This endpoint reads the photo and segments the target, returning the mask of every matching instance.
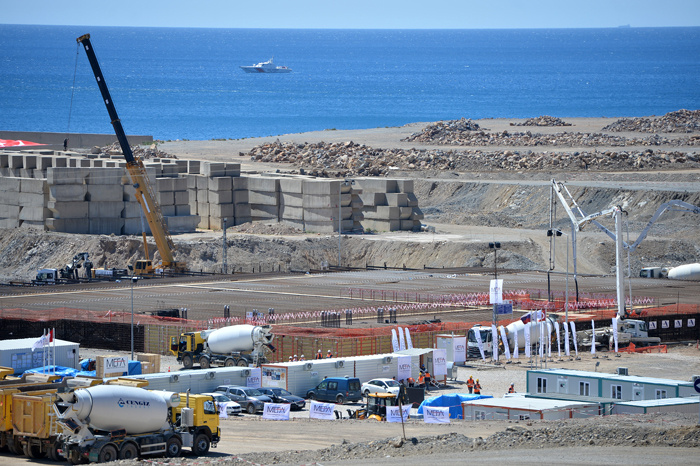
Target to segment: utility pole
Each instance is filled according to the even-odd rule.
[[[227,218],[223,218],[223,249],[222,253],[223,265],[223,274],[227,274],[227,242],[226,238],[227,222]]]

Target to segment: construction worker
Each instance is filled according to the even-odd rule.
[[[299,359],[299,361],[305,361],[305,356],[302,354]]]
[[[474,381],[473,376],[470,375],[470,376],[467,382],[467,386],[468,388],[469,394],[472,394],[473,392],[475,382]]]
[[[407,381],[408,387],[414,388],[413,387],[415,386],[415,379],[411,377],[408,377]]]
[[[292,356],[289,356],[289,358],[288,362],[292,362]]]
[[[316,355],[316,359],[323,359],[322,353],[321,349],[318,349],[318,351]]]
[[[425,383],[425,377],[423,372],[421,371],[419,375],[418,384],[419,387],[423,388]]]
[[[330,348],[327,352],[327,354],[326,358],[331,358],[333,357]]]
[[[430,391],[431,378],[431,374],[427,371],[425,373],[425,381],[426,391]]]
[[[482,388],[479,382],[479,378],[478,380],[477,378],[474,387],[474,394],[481,394],[481,388]]]
[[[509,389],[508,388],[508,393],[515,393],[514,384],[515,383],[511,383]]]
[[[298,360],[298,358],[296,354],[295,353],[292,359],[293,362],[297,362]]]

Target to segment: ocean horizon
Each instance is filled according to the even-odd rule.
[[[397,126],[415,122],[468,118],[525,118],[546,115],[561,117],[626,117],[660,115],[677,109],[700,109],[700,28],[646,28],[474,30],[377,30],[209,29],[8,25],[0,25],[0,130],[70,133],[112,133],[112,127],[84,50],[76,44],[76,38],[88,32],[125,132],[150,135],[159,140],[235,139],[334,129],[358,129]],[[294,71],[283,74],[249,74],[239,68],[269,59]]]

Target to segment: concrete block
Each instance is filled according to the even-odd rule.
[[[279,183],[279,191],[282,193],[286,193],[303,194],[303,179],[299,178],[280,178]]]
[[[49,185],[70,185],[83,184],[89,172],[88,170],[80,168],[68,167],[51,167],[47,169],[47,181]]]
[[[187,164],[188,162],[187,173],[192,174],[200,174],[200,161],[196,160],[189,160],[188,159]]]
[[[94,184],[87,185],[87,192],[85,198],[87,201],[94,202],[123,202],[123,189],[122,185],[114,184],[106,184],[102,185]]]
[[[254,220],[257,219],[266,219],[266,220],[278,218],[278,206],[261,205],[257,205],[253,204],[251,207],[251,216]]]
[[[188,201],[189,203],[196,202],[198,199],[198,191],[195,189],[188,189],[187,191],[188,197]]]
[[[184,178],[186,181],[187,185],[187,189],[197,189],[197,176],[189,175],[188,175]]]
[[[232,177],[215,177],[208,179],[208,189],[211,191],[232,191]]]
[[[207,216],[203,216],[200,214],[198,223],[197,228],[202,229],[209,229],[209,217]]]
[[[278,213],[280,219],[287,219],[304,220],[304,214],[305,210],[301,207],[288,206],[284,205],[280,205],[279,210],[279,215]]]
[[[89,234],[101,234],[108,235],[110,234],[121,235],[124,229],[125,219],[121,218],[91,218],[89,221]]]
[[[249,198],[249,203],[255,205],[259,205],[276,206],[278,203],[278,193],[274,191],[258,191],[250,190],[248,194]]]
[[[22,193],[20,193],[18,201],[19,206],[24,207],[45,207],[48,201],[48,194]]]
[[[26,220],[19,220],[19,227],[23,229],[43,230],[45,229],[45,225],[43,220],[36,221]]]
[[[196,197],[197,202],[202,203],[208,203],[208,193],[209,193],[208,189],[199,189],[198,187]]]
[[[177,171],[178,175],[182,174],[186,174],[188,171],[188,161],[186,160],[174,160],[175,164],[177,167]]]
[[[417,221],[424,219],[424,215],[420,208],[416,207],[415,207],[411,209],[413,210],[412,214],[410,218]]]
[[[162,177],[156,179],[156,183],[155,187],[158,192],[169,191],[174,191],[174,179],[172,178],[162,178]]]
[[[24,155],[23,166],[18,168],[32,169],[36,169],[37,167],[37,156],[35,155]]]
[[[190,200],[189,196],[190,192],[186,190],[181,190],[183,191],[174,191],[174,204],[177,205],[181,205],[188,204]]]
[[[231,190],[223,191],[217,191],[209,190],[208,195],[208,202],[213,205],[216,204],[231,204],[233,201],[233,193]]]
[[[129,184],[125,184],[127,185],[122,185],[123,195],[123,201],[128,202],[135,202],[137,201],[135,188],[131,185]]]
[[[337,219],[339,213],[337,208],[330,208],[310,209],[304,209],[304,219],[311,221],[333,221],[337,223]],[[348,207],[341,208],[341,219],[350,219],[352,215],[352,209]]]
[[[162,177],[162,165],[159,163],[154,163],[150,162],[152,163],[144,163],[145,168],[155,173],[155,178],[159,178]]]
[[[186,205],[175,205],[175,216],[189,216],[193,213],[191,213],[191,208],[189,204],[184,204]]]
[[[196,183],[196,188],[199,190],[208,190],[208,178],[202,175],[203,176],[199,176],[195,177]]]
[[[173,178],[173,191],[186,191],[188,188],[188,181],[187,179],[183,177],[178,177],[180,178]]]
[[[223,228],[223,218],[221,217],[217,217],[211,216],[209,219],[209,229],[214,230],[222,230]],[[231,225],[233,220],[234,220],[232,216],[227,219],[227,227]]]
[[[4,229],[17,228],[19,225],[19,219],[15,217],[16,218],[4,218],[0,217],[0,228]]]
[[[249,178],[244,176],[242,177],[233,177],[232,180],[232,188],[234,191],[241,190],[248,190],[248,182]]]
[[[68,159],[67,157],[59,156],[55,156],[57,157],[53,157],[52,167],[59,168],[64,168],[68,167]],[[51,167],[46,167],[47,169]]]
[[[216,162],[202,162],[200,165],[200,171],[204,176],[209,177],[221,177],[226,176],[226,171],[224,163]]]
[[[69,169],[70,168],[74,168],[78,167],[78,161],[76,158],[72,158],[72,157],[67,159]]]
[[[267,192],[275,192],[279,191],[279,178],[261,177],[248,177],[248,188],[250,191]],[[238,187],[234,189],[243,189]]]
[[[402,231],[411,231],[416,230],[416,225],[418,231],[420,228],[420,222],[417,222],[413,220],[400,220],[400,227]]]
[[[162,215],[165,216],[175,216],[176,214],[176,210],[175,205],[161,205],[160,207]]]
[[[156,195],[157,201],[161,206],[166,205],[174,205],[174,195],[172,191],[164,191],[162,192],[157,192]]]
[[[341,182],[337,180],[322,180],[303,180],[303,193],[306,195],[318,195],[316,196],[334,194],[337,196],[341,187]]]
[[[306,221],[306,219],[303,223],[304,229],[306,232],[317,233],[329,233],[336,232],[338,227],[337,222],[322,222]]]
[[[78,163],[77,166],[83,168],[90,168],[91,166],[91,160],[89,159],[78,159]]]
[[[413,213],[413,208],[411,207],[401,207],[399,208],[400,212],[399,218],[402,220],[411,219],[411,217]]]
[[[24,155],[20,154],[10,154],[9,156],[8,163],[8,167],[14,169],[19,169],[24,168]]]
[[[356,178],[355,181],[356,182],[355,187],[362,190],[363,193],[375,192],[392,193],[398,192],[398,187],[395,179],[375,178],[366,177],[368,178]]]
[[[234,204],[215,204],[209,203],[209,217],[234,217]]]
[[[387,202],[387,205],[391,206],[404,207],[408,207],[408,198],[406,193],[387,193],[385,194]]]
[[[48,189],[46,180],[40,179],[20,178],[20,187],[19,191],[23,193],[38,194],[44,194],[48,193]]]
[[[45,170],[50,167],[54,167],[54,157],[48,156],[41,156],[37,157],[37,164],[36,169],[41,170]]]
[[[8,205],[0,203],[0,218],[11,218],[18,219],[21,206],[17,205]]]
[[[290,193],[281,191],[279,194],[279,202],[280,206],[286,206],[303,207],[303,195],[299,193]]]
[[[22,178],[36,178],[35,172],[38,170],[32,169],[30,169],[22,168],[18,170],[18,176]],[[38,171],[39,173],[39,178],[41,178],[41,171]]]
[[[0,191],[0,204],[11,205],[15,205],[19,206],[19,202],[20,194],[18,191]]]
[[[12,192],[19,193],[21,184],[21,178],[9,177],[0,177],[0,192]]]
[[[249,217],[240,217],[236,216],[234,220],[234,225],[241,225],[247,223],[252,223],[252,217],[248,216]]]
[[[397,187],[399,192],[404,193],[413,193],[414,191],[414,180],[410,179],[397,179],[396,181]]]
[[[51,211],[54,218],[88,218],[88,202],[82,201],[77,201],[73,202],[69,201],[49,201],[47,206]]]
[[[363,209],[363,212],[366,218],[370,219],[385,220],[398,220],[400,217],[400,208],[391,206],[377,206],[375,210],[369,209]]]
[[[51,200],[64,201],[84,201],[87,193],[87,185],[81,184],[60,184],[52,185],[49,181],[49,192]]]
[[[239,177],[241,173],[240,167],[240,163],[226,163],[225,166],[225,176],[230,177]]]
[[[91,160],[91,167],[94,168],[102,168],[104,165],[104,161],[100,159],[95,159]]]
[[[191,202],[189,203],[190,211],[191,215],[198,215],[198,203],[196,202]]]
[[[74,233],[83,234],[88,234],[89,230],[89,220],[86,218],[75,219],[77,218],[47,218],[45,222],[46,228],[51,231]]]
[[[308,208],[313,208],[334,207],[338,205],[339,198],[338,194],[332,195],[333,194],[321,195],[307,195],[306,192],[303,196],[303,207]]]
[[[171,164],[163,164],[162,167],[161,176],[163,177],[176,178],[179,174],[179,169],[177,165],[173,163],[169,163]]]
[[[122,211],[124,208],[124,201],[103,202],[93,201],[88,203],[88,214],[89,218],[122,218]]]
[[[118,163],[114,161],[105,161],[103,165],[104,165],[104,167],[112,168],[116,168],[118,167]]]
[[[188,233],[195,232],[197,227],[200,222],[200,217],[196,215],[191,215],[189,216],[173,216],[165,217],[165,219],[169,232],[173,234],[182,233]]]
[[[238,204],[249,203],[249,191],[245,190],[236,190],[232,191],[232,201],[234,204]]]
[[[401,220],[397,219],[393,220],[383,220],[365,219],[362,223],[363,228],[366,230],[370,229],[376,231],[399,231],[401,228]]]
[[[209,205],[208,203],[204,203],[198,202],[197,205],[197,213],[200,217],[204,218],[209,216]]]
[[[119,186],[123,184],[124,178],[126,178],[126,183],[131,185],[131,180],[122,168],[113,168],[103,167],[101,168],[93,168],[87,172],[86,181],[87,185],[115,185]]]
[[[143,211],[141,205],[137,202],[134,201],[130,202],[124,202],[124,207],[122,211],[122,218],[140,218]]]
[[[0,169],[3,168],[8,168],[9,166],[9,155],[8,153],[0,152]]]
[[[242,204],[234,204],[234,213],[235,217],[245,217],[249,218],[252,216],[251,213],[251,208],[250,204],[244,203]]]

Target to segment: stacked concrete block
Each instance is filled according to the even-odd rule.
[[[45,223],[45,219],[51,215],[50,211],[46,208],[48,200],[48,191],[46,179],[23,178],[19,178],[20,183],[19,198],[19,226],[23,228],[29,228],[43,230]]]
[[[0,228],[15,228],[19,226],[19,215],[20,211],[19,200],[20,187],[21,183],[19,178],[4,176],[0,178]],[[4,158],[5,162],[8,159]]]
[[[279,221],[303,230],[305,229],[304,220],[303,192],[304,178],[281,178],[279,181]]]
[[[232,179],[232,199],[234,206],[234,225],[240,225],[246,223],[252,222],[252,212],[250,203],[250,199],[248,187],[248,177],[233,176]]]
[[[363,204],[362,209],[364,217],[362,224],[364,228],[380,231],[396,231],[400,230],[419,231],[423,214],[419,209],[417,199],[413,191],[413,180],[373,178],[360,178],[355,181],[362,191],[360,198]]]
[[[304,227],[306,231],[317,232],[337,232],[340,227],[344,231],[351,231],[353,227],[351,185],[341,185],[341,181],[320,179],[316,180],[303,180],[303,196],[302,201],[304,212]]]
[[[266,222],[279,220],[279,178],[266,176],[252,176],[248,178],[248,193],[251,212],[251,221],[257,221]]]
[[[81,233],[85,234],[89,232],[89,203],[86,199],[87,193],[86,179],[89,173],[87,169],[79,167],[52,167],[47,170],[47,179],[49,195],[47,207],[51,212],[51,218],[46,218],[46,227],[50,230],[74,233]]]
[[[125,221],[123,215],[124,206],[123,195],[123,170],[119,168],[94,167],[89,169],[86,179],[87,190],[85,198],[88,203],[89,234],[122,234]]]
[[[209,228],[217,230],[223,229],[225,218],[227,226],[233,225],[234,221],[234,210],[232,177],[228,176],[222,176],[218,177],[208,177],[208,190],[207,195],[209,207]]]

